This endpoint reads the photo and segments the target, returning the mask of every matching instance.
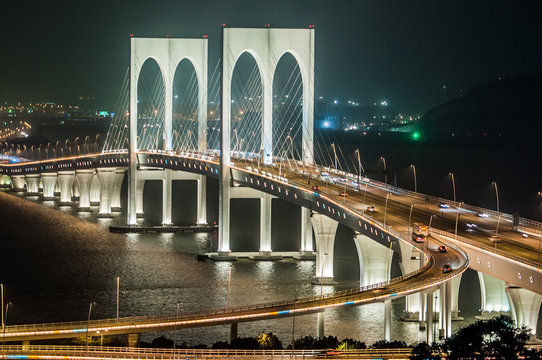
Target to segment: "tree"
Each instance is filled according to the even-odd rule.
[[[248,349],[255,350],[260,348],[260,345],[256,338],[251,337],[248,337],[244,338],[237,338],[232,341],[230,345],[230,348],[235,349]]]
[[[403,341],[393,340],[395,341],[393,341],[380,340],[376,342],[369,348],[378,349],[401,348],[405,348],[409,346]]]
[[[345,338],[339,343],[337,348],[342,350],[345,349],[366,349],[367,347],[365,343],[358,340],[355,340],[351,338]]]
[[[434,360],[441,359],[440,355],[441,351],[440,347],[436,344],[430,345],[425,342],[422,342],[417,344],[413,347],[412,352],[410,358],[412,360]]]
[[[320,338],[316,339],[316,340],[313,345],[313,349],[333,349],[337,348],[339,342],[337,337],[333,336],[328,336],[326,337]]]
[[[525,343],[529,338],[530,331],[527,327],[517,328],[511,317],[506,315],[501,315],[488,320],[480,320],[468,326],[461,329],[449,339],[445,342],[445,348],[450,354],[449,359],[453,360],[458,359],[482,359],[487,358],[507,360],[510,359],[516,359],[518,354],[524,350]]]
[[[269,333],[262,333],[257,336],[256,340],[258,341],[260,349],[282,349],[282,343],[278,338],[278,337],[271,332]]]

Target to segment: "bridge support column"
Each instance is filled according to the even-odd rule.
[[[419,329],[423,331],[426,327],[426,313],[427,299],[428,295],[424,292],[420,292],[420,298],[419,319]]]
[[[171,209],[172,201],[172,169],[164,169],[163,189],[162,194],[163,195],[162,204],[162,225],[172,225],[172,207]]]
[[[25,189],[26,182],[25,177],[24,175],[13,175],[15,176],[11,176],[12,188],[14,191],[19,192],[23,192]]]
[[[55,183],[54,194],[56,196],[60,196],[61,191],[60,190],[60,182],[58,180],[58,176],[57,178],[57,182]]]
[[[207,210],[206,203],[207,187],[206,176],[200,175],[197,181],[197,224],[202,225],[207,225]],[[201,145],[201,141],[205,141],[200,139],[200,147]]]
[[[358,254],[360,273],[360,287],[369,285],[389,280],[391,271],[391,265],[393,256],[392,243],[390,243],[390,247],[384,246],[364,235],[358,233],[354,235],[354,240]]]
[[[7,175],[0,175],[0,188],[7,188],[11,187],[11,180],[9,176]]]
[[[433,306],[434,308],[433,300],[434,296],[432,292],[430,292],[426,294],[427,303],[426,306],[426,320],[427,324],[426,329],[426,341],[428,344],[432,344],[434,340],[433,337],[433,325],[434,315]]]
[[[111,216],[111,196],[112,188],[115,177],[115,168],[104,168],[102,169],[98,169],[98,175],[100,183],[100,202],[99,217],[107,217]]]
[[[399,241],[401,257],[400,265],[403,276],[404,275],[413,271],[417,270],[420,266],[421,257],[423,256],[420,251],[411,245],[401,241],[400,243]],[[419,321],[423,317],[420,313],[422,298],[423,294],[419,293],[407,295],[405,298],[405,315],[401,317],[401,320],[406,321]]]
[[[125,170],[123,169],[117,169],[115,173],[115,176],[112,189],[111,198],[111,207],[112,211],[120,211],[121,207],[121,195],[122,185],[124,178],[125,174]]]
[[[93,178],[91,183],[90,192],[90,204],[94,206],[95,206],[100,204],[101,194],[100,190],[101,186],[99,176],[97,173]]]
[[[58,172],[58,181],[60,185],[60,205],[72,205],[72,189],[74,184],[75,178],[75,172]]]
[[[143,197],[145,182],[145,180],[139,179],[138,178],[136,185],[136,196],[135,200],[136,206],[136,213],[137,215],[141,215],[144,213],[143,208]]]
[[[439,338],[443,339],[451,337],[451,333],[452,315],[451,311],[452,305],[452,284],[450,280],[439,285],[440,291],[440,301],[439,324]]]
[[[315,336],[319,339],[321,339],[325,336],[324,333],[324,312],[318,312],[317,315],[317,336]]]
[[[237,339],[238,337],[238,323],[232,323],[230,326],[230,343]]]
[[[127,337],[128,343],[128,347],[132,348],[138,346],[139,336],[138,332],[133,334],[128,334]]]
[[[336,284],[333,280],[334,276],[333,271],[333,261],[335,236],[338,224],[338,222],[324,215],[313,213],[311,219],[316,240],[316,249],[317,253],[316,260],[316,272],[315,277],[312,283],[316,285],[325,284]]]
[[[389,299],[384,301],[384,337],[387,342],[391,341],[391,328],[392,324],[391,311],[391,300]]]
[[[539,313],[542,302],[542,296],[529,290],[514,286],[507,286],[506,289],[507,298],[511,308],[512,316],[518,327],[525,326],[530,329],[532,338],[536,338],[536,333]]]
[[[54,200],[54,191],[58,180],[57,175],[56,173],[45,173],[41,174],[41,179],[43,184],[43,188],[42,199],[45,200]]]
[[[264,194],[260,199],[260,244],[259,251],[266,253],[271,253],[272,249],[271,242],[271,227],[272,205],[272,196],[268,194]]]
[[[29,340],[26,340],[22,341],[22,350],[29,350],[30,342]]]
[[[313,231],[311,221],[310,210],[304,207],[300,207],[301,209],[301,246],[300,248],[302,253],[311,253],[314,251],[313,246]]]
[[[505,292],[505,283],[503,281],[481,272],[478,272],[481,294],[481,318],[486,318],[499,315],[502,312],[507,312],[511,309]]]
[[[90,189],[92,180],[95,174],[95,170],[77,170],[76,173],[77,182],[79,190],[79,211],[90,211]]]
[[[450,282],[451,282],[451,312],[452,320],[464,320],[463,317],[459,316],[458,302],[459,300],[459,291],[462,275],[463,274],[460,274],[452,279]]]
[[[74,201],[79,201],[80,197],[79,185],[77,180],[77,176],[76,175],[72,190],[71,196],[71,200]]]
[[[40,175],[38,174],[32,174],[28,175],[25,175],[26,184],[27,186],[27,190],[26,194],[29,195],[38,195],[39,191],[39,187]]]

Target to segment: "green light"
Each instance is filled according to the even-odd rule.
[[[420,136],[420,133],[417,131],[416,131],[412,133],[412,139],[415,140],[419,140]]]

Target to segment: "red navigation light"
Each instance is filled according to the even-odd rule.
[[[167,38],[171,38],[171,35],[169,34],[166,35]]]
[[[226,25],[227,24],[223,23],[222,22],[221,27],[226,27]]]
[[[215,225],[218,223],[215,221],[212,223]]]
[[[208,38],[208,35],[204,34],[203,37],[204,39]]]
[[[132,37],[135,35],[132,33],[130,33],[129,36]]]
[[[264,27],[270,27],[270,24],[265,24]]]
[[[314,29],[315,27],[315,25],[309,25],[309,28]]]

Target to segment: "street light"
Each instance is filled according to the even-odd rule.
[[[86,349],[88,353],[89,340],[88,336],[91,313],[93,305],[96,305],[96,302],[92,301],[94,302],[90,302],[88,316],[87,320],[86,337]]]
[[[416,170],[414,165],[410,165],[411,168],[413,172],[414,182],[414,192],[417,193],[417,185]]]
[[[456,202],[456,193],[455,182],[454,175],[451,171],[449,174],[449,175],[451,178],[452,185],[453,191],[453,201]]]
[[[8,313],[9,305],[13,303],[9,302],[6,305],[4,315],[2,321],[3,319],[3,324],[4,324],[2,332],[3,332],[2,350],[3,358],[5,358],[5,334],[7,322],[7,317]],[[2,309],[3,311],[3,308]]]
[[[334,143],[332,143],[331,146],[333,148],[334,158],[334,166],[336,171],[338,170],[337,165],[338,161],[337,159],[336,148]]]
[[[462,202],[460,202],[458,208],[457,214],[456,215],[455,232],[455,240],[457,240],[458,225],[458,221],[460,214],[460,213]]]
[[[361,171],[365,172],[361,163],[360,157],[360,153],[359,149],[356,149],[354,153],[356,155],[357,153],[358,167],[358,174],[357,183],[359,189],[359,183],[361,175]]]
[[[385,179],[385,183],[387,186],[387,172],[386,161],[384,157],[380,157],[381,162],[382,160],[384,171]]]
[[[383,224],[385,228],[386,225],[386,221],[387,207],[390,193],[387,193],[386,196],[385,206],[384,219]]]
[[[498,235],[498,231],[500,219],[499,201],[499,196],[497,184],[496,182],[492,182],[492,183],[494,186],[496,195],[497,209],[498,216],[496,230],[495,234]]]
[[[175,354],[176,346],[176,341],[177,327],[178,315],[179,307],[182,303],[183,302],[179,300],[176,304],[175,324],[174,329],[174,338],[173,351]]]
[[[414,203],[412,203],[410,209],[409,217],[408,228],[409,233],[410,233],[411,223],[411,221],[413,209],[416,204]]]

